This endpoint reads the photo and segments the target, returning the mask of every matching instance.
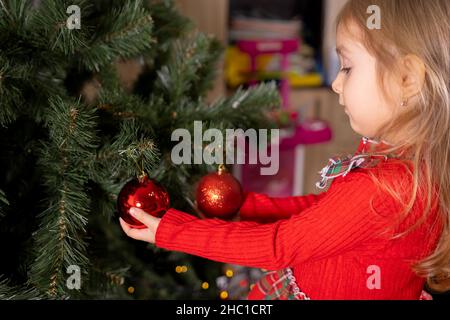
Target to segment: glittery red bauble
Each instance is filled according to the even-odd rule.
[[[129,214],[130,207],[136,207],[141,209],[153,216],[160,218],[166,211],[169,207],[169,196],[166,190],[158,184],[145,176],[145,177],[138,179],[136,178],[126,183],[120,192],[118,198],[118,210],[121,218],[128,224],[134,228],[142,229],[147,227]]]
[[[199,183],[197,189],[196,197],[198,209],[206,216],[211,218],[230,219],[237,213],[241,206],[243,201],[243,193],[240,183],[231,174],[227,172],[221,167],[217,173],[211,173],[202,178]]]

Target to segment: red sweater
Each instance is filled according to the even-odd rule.
[[[392,240],[388,237],[393,233],[381,234],[386,227],[392,225],[400,206],[393,198],[384,193],[377,194],[376,186],[369,176],[368,169],[384,179],[392,179],[404,186],[405,194],[411,184],[411,178],[398,160],[390,159],[373,168],[357,168],[346,175],[335,179],[328,190],[318,195],[310,195],[277,199],[254,193],[248,195],[240,211],[242,219],[251,219],[260,221],[227,222],[216,219],[199,219],[191,215],[172,209],[168,210],[161,220],[156,233],[156,246],[163,248],[184,252],[220,262],[273,270],[291,267],[301,289],[312,299],[418,299],[426,280],[414,274],[408,263],[428,256],[435,248],[442,231],[442,225],[435,200],[432,212],[422,225],[403,238]],[[423,211],[424,199],[421,195],[406,219],[394,231],[400,231],[416,222]],[[366,285],[379,276],[380,289]],[[370,201],[373,196],[372,207]]]

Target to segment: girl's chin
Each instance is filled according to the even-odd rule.
[[[362,136],[366,136],[366,133],[362,132],[362,130],[359,130],[361,129],[357,127],[351,120],[350,118],[350,125],[353,131],[357,134]]]

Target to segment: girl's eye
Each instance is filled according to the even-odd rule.
[[[344,74],[348,74],[351,70],[351,68],[341,68],[341,70],[339,71],[346,73]]]

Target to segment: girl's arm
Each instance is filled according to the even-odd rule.
[[[309,195],[281,198],[276,198],[268,197],[267,195],[250,192],[247,195],[243,204],[240,209],[240,221],[252,221],[264,223],[277,221],[277,220],[290,218],[292,214],[297,214],[308,208],[317,202],[325,196],[326,192],[324,192],[318,195],[314,194],[307,194]]]
[[[382,210],[391,211],[386,198],[371,204],[371,198],[378,190],[367,174],[360,172],[355,172],[343,177],[336,179],[328,191],[317,204],[307,209],[301,214],[274,223],[262,224],[255,222],[228,222],[216,219],[200,219],[171,208],[161,219],[156,231],[155,240],[158,247],[187,253],[222,262],[272,270],[276,270],[308,261],[318,260],[331,256],[341,254],[354,248],[364,241],[376,236],[376,232],[387,225],[388,215],[384,217],[376,213],[372,208],[386,206]]]

